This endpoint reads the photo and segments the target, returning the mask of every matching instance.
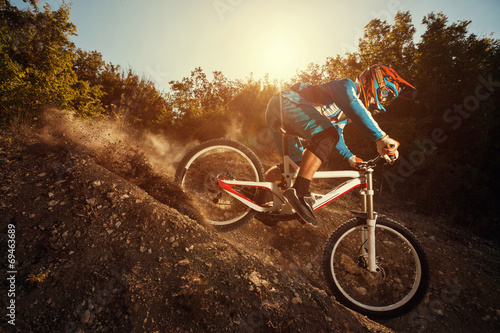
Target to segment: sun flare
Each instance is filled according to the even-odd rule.
[[[299,68],[298,61],[298,50],[293,39],[282,34],[275,34],[264,37],[256,49],[255,62],[255,71],[269,74],[271,78],[284,79],[290,79],[295,73],[297,68]]]

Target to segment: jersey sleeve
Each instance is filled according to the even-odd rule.
[[[378,140],[385,135],[385,134],[373,118],[371,113],[364,106],[357,96],[356,87],[353,81],[349,79],[345,79],[343,80],[331,81],[321,85],[318,85],[313,98],[317,102],[327,105],[335,102],[340,109],[345,113],[348,118],[362,130],[362,132],[374,141]]]
[[[335,128],[336,128],[338,133],[339,139],[335,147],[335,149],[343,158],[347,160],[354,155],[348,148],[345,142],[343,134],[344,127],[345,127],[347,123],[347,119],[338,123],[333,124]]]

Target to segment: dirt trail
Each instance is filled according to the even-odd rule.
[[[92,149],[59,133],[50,144],[34,135],[17,135],[0,132],[0,180],[1,248],[6,250],[9,224],[15,225],[16,255],[15,303],[16,307],[15,327],[2,321],[4,331],[77,332],[152,332],[156,331],[231,332],[389,332],[498,332],[500,315],[500,281],[499,250],[497,244],[475,237],[466,231],[447,227],[438,219],[423,216],[385,204],[380,206],[391,218],[404,224],[417,235],[428,252],[431,268],[431,287],[425,301],[414,311],[400,318],[376,323],[339,305],[327,292],[320,265],[323,247],[328,237],[338,225],[350,218],[347,212],[356,205],[356,197],[345,198],[319,212],[320,227],[314,229],[295,220],[268,224],[255,219],[233,232],[217,233],[183,214],[192,211],[188,200],[171,181],[169,168],[157,168],[160,157],[155,154],[153,159],[140,147],[117,141]],[[5,291],[0,300],[0,307],[5,310],[10,299]],[[4,255],[2,271],[7,273],[7,262]],[[4,279],[2,291],[9,287],[8,280]]]
[[[282,271],[232,243],[178,211],[189,205],[167,178],[152,174],[150,179],[134,176],[133,169],[145,167],[145,162],[111,163],[112,154],[105,164],[110,168],[114,165],[121,167],[112,171],[95,162],[103,159],[66,145],[49,145],[34,138],[13,138],[10,134],[0,133],[0,165],[3,171],[0,175],[1,249],[7,249],[10,230],[14,230],[15,248],[15,262],[9,268],[6,256],[1,263],[3,275],[14,269],[13,281],[3,279],[0,306],[3,310],[0,332],[274,332],[298,331],[389,332],[386,328],[337,304],[326,292],[313,286],[301,276]],[[14,309],[5,315],[10,302],[14,302]],[[128,174],[128,179],[117,174]]]
[[[393,219],[404,224],[416,234],[424,246],[428,254],[431,267],[431,281],[429,291],[425,299],[418,308],[406,315],[395,319],[379,321],[383,325],[397,332],[498,332],[500,315],[500,272],[499,247],[492,242],[478,238],[463,230],[452,229],[444,226],[442,221],[408,212],[401,211],[397,207],[385,208]],[[269,227],[256,219],[235,231],[222,234],[225,239],[251,253],[262,260],[282,269],[296,274],[307,280],[310,284],[322,290],[329,290],[322,275],[321,259],[324,245],[328,237],[337,226],[351,218],[346,212],[357,205],[351,205],[351,201],[345,200],[331,205],[318,214],[320,226],[315,228],[304,225],[297,221],[280,222]]]

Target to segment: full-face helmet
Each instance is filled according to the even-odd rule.
[[[416,88],[400,77],[394,69],[388,66],[376,64],[372,66],[358,76],[357,82],[360,90],[360,98],[368,110],[374,113],[378,113],[382,111],[386,111],[384,104],[393,100],[400,96],[403,98],[413,100],[416,96],[417,92]]]

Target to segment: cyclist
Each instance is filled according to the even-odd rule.
[[[300,166],[296,180],[292,187],[284,191],[284,196],[302,220],[317,227],[317,222],[312,209],[313,201],[309,189],[313,175],[334,149],[353,166],[362,161],[348,150],[343,137],[343,130],[347,123],[352,121],[370,138],[375,141],[378,153],[391,163],[400,156],[397,150],[399,143],[387,135],[379,126],[372,116],[377,113],[386,111],[384,104],[400,96],[406,99],[415,99],[417,89],[399,76],[393,68],[383,65],[373,65],[358,76],[355,83],[350,79],[336,80],[314,86],[301,83],[296,83],[288,89],[281,91],[269,101],[266,112],[266,121],[280,153],[283,154],[281,129],[288,133],[307,139],[311,142],[305,151],[297,142],[288,139],[288,150],[290,158]],[[266,181],[281,181],[281,168],[277,166],[270,169],[266,174]]]

